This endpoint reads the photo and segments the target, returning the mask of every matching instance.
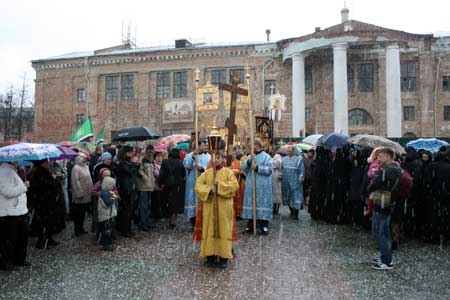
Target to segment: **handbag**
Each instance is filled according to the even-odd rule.
[[[390,191],[379,190],[375,191],[371,194],[371,199],[373,200],[373,204],[378,206],[382,209],[387,209],[391,207],[393,203],[392,202],[392,193],[396,187],[399,181],[399,179],[397,179],[394,185]]]

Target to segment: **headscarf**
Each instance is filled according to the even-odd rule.
[[[102,191],[103,190],[109,191],[115,184],[115,180],[111,177],[107,176],[103,178],[101,189],[102,187]]]
[[[105,161],[112,158],[112,156],[109,152],[105,152],[101,155],[100,160],[104,162]]]

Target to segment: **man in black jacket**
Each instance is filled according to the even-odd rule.
[[[372,230],[377,239],[381,254],[379,258],[373,260],[371,268],[379,270],[388,270],[393,268],[392,259],[392,243],[390,225],[392,210],[395,205],[396,197],[402,176],[402,172],[398,164],[394,162],[395,152],[389,148],[383,148],[378,155],[378,160],[382,166],[369,185],[368,190],[374,200],[372,223]],[[382,198],[382,201],[376,201],[377,198]]]

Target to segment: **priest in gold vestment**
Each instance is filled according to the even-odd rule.
[[[233,198],[239,187],[236,177],[231,169],[226,167],[226,154],[219,151],[214,162],[216,175],[214,180],[214,170],[211,168],[206,170],[197,180],[195,190],[197,194],[203,203],[203,214],[202,235],[200,251],[200,257],[206,258],[207,265],[222,268],[226,268],[228,264],[228,260],[234,257],[232,252],[234,215],[233,209]],[[214,205],[215,193],[217,193],[218,217],[217,223],[215,222],[214,209]],[[214,226],[218,223],[218,237],[215,237],[215,230]]]

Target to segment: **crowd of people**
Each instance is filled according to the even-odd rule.
[[[233,255],[233,244],[237,239],[237,221],[245,222],[245,233],[251,234],[268,235],[272,216],[279,214],[281,205],[288,207],[291,219],[298,220],[300,210],[306,208],[313,219],[339,224],[350,224],[372,229],[381,253],[371,264],[374,269],[392,269],[392,252],[404,238],[419,238],[429,242],[440,242],[450,237],[449,216],[450,150],[442,149],[437,154],[406,148],[406,155],[399,156],[390,148],[371,149],[354,146],[330,150],[322,147],[303,152],[290,145],[282,154],[273,147],[264,152],[262,141],[256,139],[252,148],[235,147],[229,166],[224,145],[212,156],[204,140],[187,153],[172,147],[165,151],[156,151],[152,145],[142,146],[114,145],[100,146],[89,156],[81,152],[75,159],[58,161],[34,161],[31,168],[4,162],[0,165],[0,268],[9,270],[17,266],[28,265],[27,254],[28,236],[37,237],[36,248],[43,249],[59,246],[54,236],[66,228],[66,222],[72,219],[75,238],[92,231],[101,250],[113,251],[115,238],[134,238],[136,230],[150,231],[158,220],[166,219],[170,228],[177,227],[177,216],[183,213],[192,225],[193,240],[201,243],[200,254],[210,266],[226,268]],[[89,228],[85,218],[89,213],[92,221]]]

